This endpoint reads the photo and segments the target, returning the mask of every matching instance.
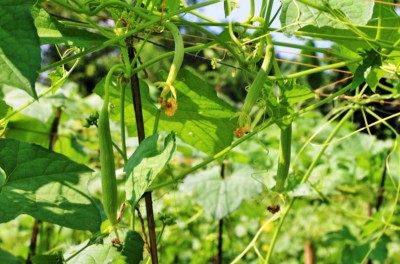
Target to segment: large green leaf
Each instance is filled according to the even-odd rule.
[[[354,73],[354,78],[352,84],[352,89],[354,89],[360,85],[366,80],[369,85],[374,90],[380,78],[384,76],[385,72],[379,68],[382,64],[382,59],[380,55],[374,51],[370,50],[365,52],[364,59],[362,64],[358,66]]]
[[[251,177],[252,170],[248,167],[243,167],[227,178],[222,179],[219,173],[218,169],[210,170],[185,178],[184,183],[180,185],[180,190],[192,192],[195,198],[196,202],[200,204],[208,213],[212,215],[214,219],[221,219],[239,207],[242,201],[253,197],[262,191],[261,183]]]
[[[0,263],[15,264],[17,264],[21,263],[17,257],[8,252],[1,249],[0,250]]]
[[[143,258],[143,248],[144,244],[143,240],[139,234],[130,230],[120,229],[118,231],[120,239],[122,243],[121,245],[113,245],[112,241],[115,237],[114,233],[110,235],[102,241],[96,244],[92,240],[86,241],[79,245],[71,248],[64,254],[65,260],[69,258],[79,250],[87,246],[83,251],[68,261],[69,264],[101,264],[105,263],[116,264],[120,264],[124,263],[135,264],[139,263]]]
[[[303,102],[309,99],[314,97],[314,95],[308,87],[301,85],[296,84],[296,79],[285,81],[279,84],[280,86],[280,92],[277,96],[272,90],[272,86],[266,85],[264,87],[264,98],[267,112],[269,116],[273,118],[276,123],[281,127],[284,127],[288,125],[292,122],[292,118],[285,118],[291,115],[294,111],[293,107],[295,103]]]
[[[335,18],[334,17],[330,10],[339,10],[340,13],[344,14],[348,21],[353,24],[360,25],[365,25],[371,17],[373,12],[374,2],[367,0],[360,1],[346,0],[316,0],[310,1],[310,5],[304,4],[298,1],[288,0],[282,0],[282,10],[280,18],[283,29],[286,33],[291,34],[298,30],[300,28],[308,25],[312,25],[316,27],[328,27],[342,29],[347,29],[349,26]],[[317,9],[311,5],[317,5],[322,9]]]
[[[170,160],[173,156],[176,147],[175,142],[175,136],[173,132],[166,137],[164,144],[164,148],[160,153],[158,150],[158,134],[155,134],[143,140],[136,150],[126,163],[125,170],[126,174],[128,175],[126,183],[126,197],[134,207],[158,174]]]
[[[87,193],[86,186],[91,170],[85,166],[74,162],[62,155],[48,150],[40,146],[10,139],[0,139],[0,166],[4,171],[6,177],[0,187],[0,223],[6,222],[13,219],[21,214],[28,214],[38,219],[74,229],[83,230],[89,230],[93,232],[98,230],[101,222],[99,211],[91,197]]]
[[[328,12],[323,12],[298,2],[299,1],[283,0],[284,4],[281,17],[282,26],[288,26],[283,29],[285,33],[292,34],[298,30],[318,35],[318,36],[344,45],[354,51],[360,48],[367,49],[371,49],[371,45],[383,46],[387,48],[391,47],[395,47],[394,43],[400,38],[400,32],[397,30],[400,25],[400,17],[395,11],[392,5],[380,4],[374,4],[374,1],[333,0],[329,1],[331,8],[340,10],[339,13],[343,13],[353,26],[353,28],[347,27],[345,23],[340,22],[332,17]],[[324,7],[323,0],[317,0],[312,2]]]
[[[2,0],[0,3],[0,66],[0,87],[6,85],[23,90],[35,98],[37,98],[35,88],[35,82],[38,76],[38,72],[41,66],[40,48],[38,35],[31,16],[30,11],[31,7],[35,1],[31,0]]]
[[[37,5],[32,8],[32,15],[34,18],[35,25],[39,36],[41,44],[66,44],[66,45],[82,47],[86,48],[103,43],[107,39],[100,35],[84,30],[77,28],[66,27],[48,14],[45,9]]]
[[[57,254],[47,255],[37,255],[33,257],[32,258],[32,263],[35,264],[64,264],[63,257],[61,253],[62,252],[57,252]]]
[[[339,44],[334,46],[338,53],[349,59],[353,59],[360,58],[360,56],[363,56],[363,61],[360,63],[356,63],[347,65],[347,67],[354,75],[351,86],[352,89],[354,89],[366,81],[372,91],[375,91],[377,85],[380,79],[388,73],[381,68],[384,66],[390,68],[390,64],[391,66],[394,61],[396,64],[396,51],[394,51],[386,58],[374,50],[370,49],[365,50],[361,49],[358,49],[357,52],[353,51],[348,47]]]
[[[12,109],[8,104],[7,106],[6,102],[0,99],[0,136],[2,135],[7,127],[8,120],[4,119],[12,110]]]
[[[166,116],[164,112],[160,113],[158,131],[176,132],[176,135],[186,143],[210,155],[218,152],[231,144],[233,137],[233,132],[236,127],[235,122],[232,118],[235,114],[233,107],[217,96],[215,90],[210,87],[203,78],[190,69],[185,69],[180,71],[178,78],[180,80],[174,83],[177,90],[178,104],[178,109],[173,117]],[[141,81],[140,86],[145,129],[147,135],[152,134],[155,119],[157,111],[154,100],[149,96],[149,89],[146,83]],[[127,92],[125,98],[125,121],[130,135],[136,135],[136,125],[133,110],[131,93]],[[119,92],[114,86],[111,90],[111,101],[115,107],[112,111],[112,115],[113,119],[119,121],[120,114],[120,105]],[[95,91],[98,95],[103,95],[104,80],[96,86]]]
[[[178,109],[173,117],[168,117],[163,113],[161,116],[160,129],[167,131],[172,130],[177,132],[177,134],[183,141],[208,154],[213,154],[218,152],[231,144],[233,137],[233,132],[236,127],[236,121],[232,119],[235,113],[233,107],[217,96],[215,90],[208,85],[206,81],[191,69],[185,69],[178,74],[179,81],[176,81],[176,87],[178,91]]]

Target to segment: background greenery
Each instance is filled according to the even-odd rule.
[[[221,23],[200,18],[186,20],[183,1],[141,1],[151,19],[177,12],[170,20],[181,27],[186,47],[220,38],[222,42],[194,53],[187,53],[176,83],[179,107],[173,119],[160,112],[158,130],[162,141],[171,131],[176,131],[176,152],[174,158],[159,173],[150,186],[153,196],[160,263],[331,263],[396,263],[400,261],[398,204],[400,163],[399,132],[399,17],[395,11],[398,7],[393,1],[281,1],[279,34],[294,35],[308,41],[298,47],[299,54],[291,60],[284,60],[277,54],[277,68],[273,68],[270,76],[297,79],[291,90],[279,87],[276,79],[267,82],[251,116],[256,120],[253,133],[240,139],[232,137],[238,121],[234,114],[239,112],[250,85],[261,65],[260,59],[244,67],[260,40],[257,23]],[[66,1],[15,1],[1,2],[0,16],[4,17],[0,34],[5,41],[0,43],[3,69],[0,75],[0,132],[2,136],[0,143],[0,263],[29,263],[34,226],[38,226],[34,263],[60,263],[84,247],[83,251],[67,263],[102,263],[110,258],[125,263],[136,263],[150,261],[147,251],[143,249],[143,229],[133,208],[125,209],[121,222],[123,248],[113,247],[109,236],[98,235],[100,224],[105,218],[101,203],[101,190],[97,128],[85,126],[89,116],[100,109],[104,92],[104,77],[112,66],[121,61],[121,42],[116,42],[86,56],[78,55],[80,61],[66,61],[68,57],[103,45],[107,39],[116,39],[111,22],[124,17],[126,10],[111,5],[90,17],[62,5]],[[274,191],[280,131],[278,118],[293,114],[292,161],[286,190],[279,202],[282,211],[273,215],[266,209],[278,199]],[[157,109],[155,102],[160,93],[153,83],[165,79],[172,60],[160,59],[139,73],[146,133],[152,135]],[[122,144],[120,111],[125,113],[127,153],[132,154],[138,147],[131,94],[127,93],[121,106],[120,89],[115,85],[111,92],[111,129],[114,142]],[[171,51],[174,47],[170,32],[153,33],[140,52],[140,65]],[[124,156],[115,151],[120,205],[125,201]],[[332,47],[327,49],[315,48],[318,38],[333,41]],[[237,46],[228,30],[231,25],[239,41],[253,40],[242,47]],[[136,49],[139,50],[149,28],[137,33]],[[86,1],[85,8],[99,7],[101,1]],[[221,32],[218,36],[205,26],[217,25]],[[214,1],[192,1],[191,6],[212,4]],[[291,105],[278,102],[285,96],[292,98]],[[13,36],[15,17],[22,23]],[[145,217],[145,204],[141,201],[137,206]],[[225,15],[230,13],[229,1],[225,1]],[[236,144],[235,148],[225,153],[220,151]],[[274,44],[294,47],[293,42]],[[53,137],[52,151],[46,149]],[[261,1],[267,6],[275,1]],[[339,129],[328,143],[327,138]],[[345,120],[351,110],[355,114]],[[127,230],[133,225],[135,233]],[[40,177],[51,173],[51,178]],[[132,214],[137,217],[132,225]]]

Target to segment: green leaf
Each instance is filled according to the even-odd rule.
[[[358,242],[357,238],[352,234],[350,230],[347,226],[343,226],[341,230],[339,230],[327,233],[323,242],[323,245],[330,245],[333,243],[337,243],[341,245],[343,245],[346,243],[354,243]]]
[[[169,131],[173,130],[186,143],[210,155],[218,152],[231,144],[233,137],[233,132],[237,126],[232,118],[235,113],[233,108],[223,100],[217,96],[216,92],[196,73],[190,69],[185,69],[179,72],[178,79],[180,80],[175,82],[175,86],[177,90],[178,104],[178,109],[173,117],[169,117],[162,113],[160,117],[159,130]]]
[[[291,34],[297,30],[319,35],[325,39],[330,40],[343,45],[354,51],[360,48],[367,49],[371,49],[371,46],[379,46],[383,45],[387,48],[396,46],[396,42],[400,37],[400,32],[397,30],[400,25],[400,18],[395,11],[392,5],[378,4],[374,5],[374,1],[358,1],[344,0],[340,1],[336,0],[331,2],[347,4],[349,9],[353,12],[348,20],[356,19],[358,12],[360,16],[360,21],[356,24],[352,24],[359,32],[354,31],[354,29],[334,27],[327,25],[319,26],[320,24],[316,23],[309,25],[305,24],[295,25],[288,26],[286,33]],[[293,12],[297,13],[297,9],[293,5],[294,1],[285,0],[293,10],[288,9],[287,14],[296,18],[287,18],[281,16],[282,25],[289,25],[294,22],[297,24],[297,16]],[[373,8],[372,16],[365,27],[365,19],[369,16],[371,8]],[[320,17],[315,17],[318,21]]]
[[[284,86],[284,87],[280,88],[283,90],[283,96],[286,100],[290,106],[292,106],[297,103],[302,102],[311,98],[314,98],[314,94],[310,89],[310,88],[303,85],[296,84],[296,80],[291,80],[293,81],[287,81]]]
[[[6,117],[9,112],[12,108],[8,105],[6,103],[4,100],[0,99],[0,119]]]
[[[2,0],[0,3],[0,56],[0,87],[5,85],[17,88],[23,90],[36,99],[35,82],[38,76],[38,72],[41,67],[41,63],[39,39],[30,12],[31,7],[35,1],[31,0]]]
[[[65,72],[65,68],[63,68],[62,66],[58,66],[55,71],[49,73],[48,76],[48,77],[51,81],[51,85],[53,86],[53,94],[63,85],[66,80],[65,78],[63,81],[62,77],[63,79]]]
[[[367,253],[368,249],[368,245],[358,245],[346,244],[343,250],[342,254],[341,263],[355,264],[362,263],[362,260],[365,254]]]
[[[272,87],[267,85],[264,86],[264,99],[266,102],[266,108],[267,112],[274,120],[280,127],[284,127],[292,122],[292,118],[284,118],[294,113],[293,107],[295,103],[302,102],[315,96],[308,87],[301,85],[297,85],[295,80],[289,80],[279,84],[280,92],[275,94],[272,90]]]
[[[50,151],[37,145],[31,144],[10,139],[0,139],[0,167],[4,170],[6,178],[0,187],[0,223],[6,222],[13,219],[21,214],[27,214],[41,220],[67,227],[80,230],[89,230],[93,232],[99,230],[101,221],[99,211],[91,197],[87,193],[86,184],[90,175],[90,169],[83,165],[73,162],[63,155]]]
[[[32,260],[33,264],[61,264],[66,263],[63,261],[63,257],[60,252],[58,255],[52,254],[54,255],[39,255],[32,257]]]
[[[170,1],[165,1],[166,8],[168,12],[172,12],[178,10],[180,6],[180,0],[168,0]]]
[[[363,83],[369,76],[369,80],[371,83],[371,89],[375,89],[380,78],[378,80],[377,72],[374,70],[382,65],[382,60],[380,55],[376,52],[372,50],[368,50],[370,51],[365,51],[363,63],[357,67],[356,71],[354,73],[354,78],[352,84],[352,89],[354,89]]]
[[[375,241],[373,241],[362,244],[345,244],[345,246],[342,255],[342,263],[360,263],[369,250],[371,246]],[[369,259],[379,261],[379,263],[383,263],[387,260],[388,252],[387,245],[390,241],[390,238],[388,236],[384,235],[377,243],[374,248],[369,257]]]
[[[13,121],[9,121],[7,129],[7,138],[27,142],[34,143],[43,147],[48,146],[49,139],[51,127],[50,129],[50,122],[44,123],[34,118],[23,115],[18,114],[13,117]]]
[[[8,252],[3,250],[0,247],[0,263],[15,264],[19,264],[21,263],[18,258],[13,255],[12,254]]]
[[[386,235],[383,235],[375,246],[374,250],[371,252],[370,259],[375,260],[380,262],[378,263],[385,263],[386,259],[387,261],[388,253],[388,245],[391,241],[390,237]],[[370,241],[373,243],[376,241]]]
[[[300,28],[308,25],[312,25],[319,28],[324,27],[328,27],[340,29],[347,29],[348,27],[345,23],[334,17],[339,13],[339,14],[344,16],[351,23],[357,25],[365,25],[372,16],[374,5],[373,1],[334,0],[327,1],[325,0],[316,0],[310,1],[310,5],[290,0],[282,0],[282,10],[280,18],[284,32],[288,34],[292,34]]]
[[[251,176],[251,169],[248,167],[243,167],[226,178],[222,179],[217,168],[191,176],[187,177],[184,182],[180,187],[180,190],[192,192],[195,198],[196,202],[200,204],[214,219],[221,219],[238,208],[243,201],[251,198],[260,193],[261,193],[262,189],[261,183],[255,180]]]
[[[46,10],[39,5],[35,5],[32,9],[32,14],[38,34],[39,35],[41,44],[64,44],[66,45],[87,48],[91,47],[95,45],[99,45],[107,40],[104,36],[85,30],[73,27],[67,27],[59,22],[48,14]]]
[[[6,102],[0,99],[0,136],[2,135],[7,127],[8,121],[10,121],[2,118],[4,118],[9,114],[11,113],[12,109],[9,105],[6,104]]]
[[[101,264],[103,263],[118,264],[122,263],[137,264],[143,259],[143,249],[144,243],[142,238],[138,233],[124,229],[118,229],[119,237],[122,243],[121,245],[113,245],[112,241],[116,237],[112,234],[107,237],[100,243],[93,244],[90,240],[86,241],[79,245],[71,248],[64,254],[64,258],[67,259],[84,247],[89,246],[68,261],[69,264]]]
[[[235,113],[233,107],[217,96],[216,92],[206,83],[206,81],[191,69],[185,69],[180,71],[178,77],[179,81],[175,81],[174,84],[177,91],[178,109],[173,117],[166,116],[164,112],[160,113],[158,131],[175,132],[178,137],[188,144],[207,154],[211,155],[218,152],[231,144],[233,137],[233,132],[236,128],[235,122],[232,118]],[[151,99],[148,86],[145,82],[141,81],[140,86],[142,105],[146,134],[152,134],[155,120],[155,114],[158,110],[155,104],[155,100]],[[111,113],[113,119],[119,122],[120,114],[120,108],[119,89],[112,87],[110,94],[110,100],[115,107]],[[135,120],[132,104],[132,96],[130,92],[127,92],[125,98],[125,114],[126,120]],[[100,95],[104,95],[104,81],[100,81],[96,86],[94,92]],[[126,122],[129,135],[136,135],[136,124]]]
[[[129,200],[133,208],[159,173],[172,158],[176,148],[174,132],[173,132],[165,138],[164,149],[159,153],[157,143],[159,134],[155,134],[143,140],[136,150],[128,160],[125,167],[125,171],[128,176],[126,183],[126,199]]]

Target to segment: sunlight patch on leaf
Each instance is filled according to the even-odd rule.
[[[91,170],[85,166],[74,162],[62,155],[48,150],[37,145],[10,139],[0,139],[0,167],[4,170],[6,178],[0,187],[0,224],[9,221],[21,214],[27,214],[44,221],[79,230],[84,230],[97,231],[100,226],[100,213],[93,200],[87,193],[86,183],[89,179]]]
[[[87,248],[77,255],[71,258],[67,263],[74,264],[83,264],[81,263],[89,264],[112,263],[125,264],[139,264],[143,258],[143,250],[144,242],[139,233],[130,230],[122,229],[117,229],[122,243],[114,245],[112,241],[115,237],[114,233],[108,236],[97,243],[89,240],[84,242],[79,245],[69,248],[64,255],[64,259],[68,259],[81,249],[90,244]]]
[[[180,185],[180,190],[193,193],[195,200],[199,204],[215,219],[221,219],[238,208],[243,201],[251,198],[262,192],[262,184],[251,177],[251,169],[248,167],[243,167],[224,179],[219,175],[218,168],[216,168],[190,176],[185,179],[184,183]]]
[[[347,29],[348,26],[334,17],[332,13],[328,12],[329,9],[344,15],[350,23],[357,25],[365,25],[372,16],[374,5],[374,1],[364,0],[360,1],[348,0],[330,0],[332,1],[316,0],[311,2],[322,9],[318,9],[300,2],[291,0],[282,0],[282,10],[280,20],[285,33],[292,34],[300,28],[308,25],[312,25],[319,28],[324,27],[328,27],[340,29]]]
[[[143,140],[136,150],[128,160],[125,167],[125,171],[127,176],[126,185],[126,198],[135,208],[136,204],[159,173],[168,163],[173,156],[176,148],[175,139],[175,135],[173,132],[165,138],[164,149],[160,152],[158,149],[158,139],[159,135],[155,134]]]
[[[0,56],[0,87],[5,86],[21,89],[36,99],[35,82],[38,76],[38,72],[41,66],[40,48],[39,39],[30,12],[31,7],[35,1],[19,0],[2,0],[0,3]]]

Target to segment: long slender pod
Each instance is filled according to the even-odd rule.
[[[289,171],[291,155],[292,128],[292,126],[291,122],[289,125],[283,128],[281,128],[281,136],[279,146],[279,152],[278,165],[276,181],[275,191],[279,193],[280,193],[284,192],[285,184]]]
[[[105,95],[103,104],[100,112],[98,124],[98,130],[100,150],[101,177],[102,185],[102,200],[105,213],[112,226],[117,225],[117,212],[118,208],[117,199],[117,187],[115,169],[113,148],[109,120],[109,103],[110,93],[109,88],[112,74],[116,69],[124,67],[121,65],[116,65],[111,69],[106,78],[104,89]]]
[[[250,129],[251,120],[250,113],[257,101],[260,96],[263,86],[266,81],[268,76],[271,69],[274,56],[274,50],[271,35],[266,35],[267,44],[266,51],[262,65],[253,82],[250,86],[243,105],[241,112],[238,113],[238,123],[239,129],[247,128]],[[240,137],[240,132],[237,136]]]
[[[174,52],[175,52],[174,56],[166,82],[160,82],[156,84],[163,88],[161,95],[164,98],[170,91],[175,99],[176,97],[176,91],[173,84],[181,67],[184,57],[184,46],[183,39],[178,27],[174,24],[170,22],[166,22],[164,25],[171,33],[173,37],[175,44]]]

